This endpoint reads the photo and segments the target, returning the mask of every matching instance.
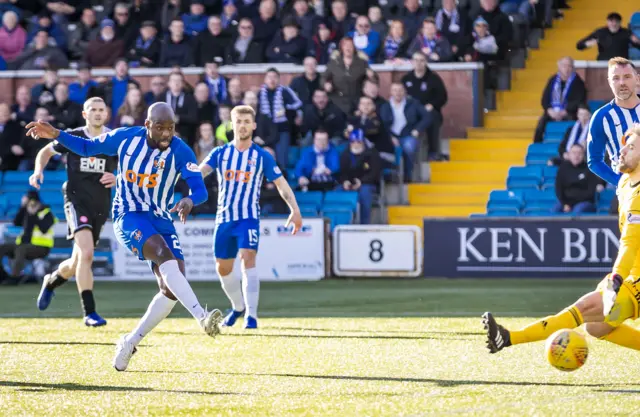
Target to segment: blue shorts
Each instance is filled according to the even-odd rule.
[[[114,231],[118,242],[141,260],[145,260],[143,253],[143,247],[147,239],[154,235],[161,235],[173,253],[176,259],[184,260],[184,258],[176,230],[172,221],[155,215],[153,212],[129,212],[118,217],[114,222]]]
[[[240,220],[217,224],[214,235],[214,256],[219,259],[235,259],[238,253],[239,249],[251,249],[257,251],[258,247],[260,231],[259,224],[259,220],[255,219],[244,219]]]

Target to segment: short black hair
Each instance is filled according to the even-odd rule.
[[[607,20],[613,20],[622,21],[622,17],[619,13],[615,12],[614,12],[607,14]]]
[[[322,127],[318,127],[314,132],[314,136],[319,133],[322,134],[327,134],[329,137],[329,134],[327,130]]]
[[[266,73],[274,72],[275,73],[279,76],[280,76],[280,74],[278,70],[274,67],[271,67],[266,70]]]

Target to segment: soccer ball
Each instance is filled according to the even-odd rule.
[[[547,358],[550,364],[557,369],[568,372],[573,371],[581,367],[587,360],[589,347],[584,336],[574,330],[568,329],[561,329],[552,334],[546,341],[545,350]]]

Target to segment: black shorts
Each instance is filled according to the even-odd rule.
[[[102,229],[109,216],[109,207],[95,207],[95,205],[73,199],[68,199],[65,195],[65,203],[64,207],[68,230],[67,240],[73,240],[76,232],[83,229],[91,229],[95,247],[98,243]]]

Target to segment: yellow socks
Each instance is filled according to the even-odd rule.
[[[521,330],[515,331],[510,331],[510,341],[512,345],[533,342],[545,339],[556,331],[562,329],[567,328],[571,329],[580,326],[583,322],[582,316],[579,310],[574,305],[553,316],[549,316],[529,325]],[[608,335],[608,337],[612,335],[615,331]],[[640,346],[640,339],[637,344]],[[614,343],[622,344],[617,342]]]
[[[632,327],[625,324],[622,324],[616,328],[609,334],[601,338],[601,340],[605,340],[618,345],[628,348],[636,350],[640,350],[640,331]]]

